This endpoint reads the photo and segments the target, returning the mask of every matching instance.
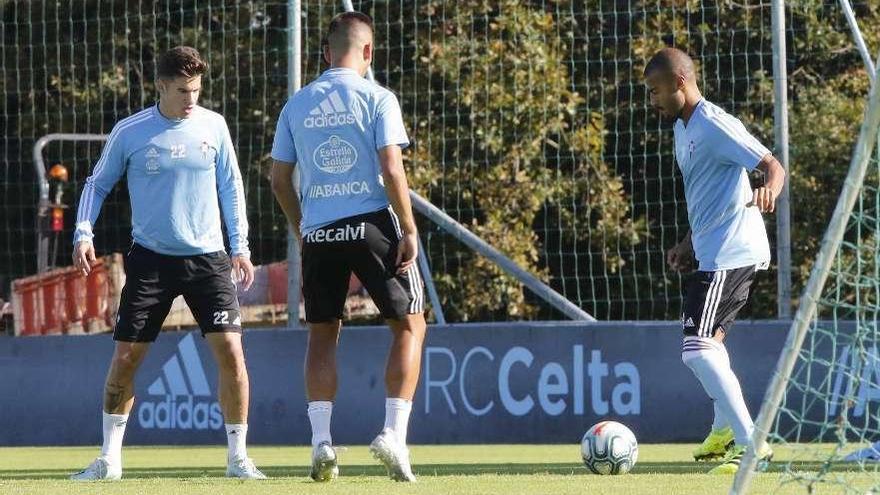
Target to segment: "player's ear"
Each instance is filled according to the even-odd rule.
[[[372,59],[373,48],[373,44],[374,43],[370,42],[364,45],[363,50],[363,57],[366,63],[371,63]]]
[[[678,91],[683,90],[686,84],[686,78],[683,74],[677,74],[673,77],[675,77],[675,89]]]
[[[323,56],[325,61],[328,65],[332,65],[331,54],[329,43],[323,45]]]

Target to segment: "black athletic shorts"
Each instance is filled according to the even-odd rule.
[[[129,342],[154,342],[175,298],[182,294],[204,334],[214,332],[241,332],[239,305],[235,288],[231,276],[231,261],[227,254],[222,251],[200,255],[186,256],[172,256],[160,254],[134,244],[124,259],[126,281],[122,293],[114,334],[114,340]]]
[[[684,308],[681,319],[685,336],[713,337],[719,328],[726,332],[732,327],[737,314],[747,302],[757,271],[763,268],[753,265],[729,270],[708,271],[697,271],[686,281]]]
[[[351,273],[355,274],[362,283],[385,319],[399,319],[407,314],[423,313],[424,293],[421,276],[416,263],[403,274],[398,274],[395,265],[399,240],[402,235],[397,216],[388,208],[374,212],[345,218],[305,235],[303,241],[303,292],[307,322],[319,323],[342,319]]]

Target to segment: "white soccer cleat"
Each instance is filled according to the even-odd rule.
[[[250,458],[244,458],[242,459],[236,459],[228,463],[226,474],[226,477],[244,479],[267,479],[267,476],[258,469],[256,467]]]
[[[411,468],[409,456],[409,451],[405,445],[401,445],[397,438],[395,433],[390,429],[386,428],[374,439],[370,446],[370,451],[376,459],[380,461],[386,466],[390,478],[395,481],[410,482],[415,482],[416,480]]]
[[[122,474],[121,463],[111,464],[103,457],[98,457],[87,467],[81,471],[70,476],[70,480],[79,481],[106,480],[120,480]]]
[[[310,476],[314,481],[321,482],[327,482],[338,477],[338,465],[336,452],[330,443],[325,441],[320,443],[312,449],[312,463]]]

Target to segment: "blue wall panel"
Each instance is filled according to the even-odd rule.
[[[423,370],[411,418],[410,443],[574,443],[591,424],[610,417],[631,426],[641,442],[699,441],[709,430],[713,407],[695,378],[680,361],[680,326],[676,323],[601,323],[543,322],[535,323],[469,325],[430,328],[423,356]],[[0,431],[1,445],[79,445],[99,443],[102,387],[113,344],[109,335],[0,339],[0,423],[14,426]],[[136,401],[126,434],[126,444],[207,444],[224,442],[222,419],[216,399],[217,374],[210,351],[197,332],[164,333],[152,347],[136,378]],[[251,382],[249,441],[253,444],[305,444],[310,440],[302,373],[307,333],[301,331],[253,330],[245,333],[245,350]],[[367,444],[384,424],[384,364],[391,335],[385,328],[350,328],[343,331],[338,357],[340,389],[334,410],[332,432],[336,444]],[[750,411],[756,414],[789,326],[776,322],[744,322],[737,325],[727,342],[734,368],[741,381]]]

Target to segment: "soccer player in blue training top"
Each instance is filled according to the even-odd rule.
[[[674,48],[665,48],[652,57],[644,71],[651,104],[663,118],[674,124],[674,152],[684,183],[690,230],[683,240],[667,252],[668,265],[675,271],[691,270],[694,257],[699,262],[698,270],[690,276],[686,284],[682,321],[684,336],[682,360],[694,373],[714,403],[715,416],[711,433],[694,454],[696,460],[705,460],[723,457],[722,464],[712,469],[711,473],[735,473],[752,434],[753,423],[745,404],[739,382],[732,370],[723,339],[732,326],[737,313],[746,303],[757,272],[766,269],[770,260],[769,245],[761,213],[772,213],[785,179],[784,169],[765,146],[750,134],[739,120],[703,98],[697,85],[693,60],[684,52]],[[765,174],[764,185],[752,190],[747,172],[757,168]],[[767,461],[773,456],[768,446],[758,457]]]
[[[125,426],[134,401],[133,392],[134,376],[176,298],[183,295],[213,353],[219,367],[219,399],[225,420],[229,446],[227,476],[242,478],[266,478],[246,455],[246,443],[249,384],[242,350],[240,313],[233,277],[247,290],[253,280],[254,268],[249,260],[248,229],[241,176],[227,125],[222,116],[197,105],[203,75],[208,68],[194,48],[176,46],[157,59],[158,103],[116,123],[91,176],[87,179],[79,205],[74,242],[73,264],[84,274],[88,274],[95,259],[92,229],[104,199],[124,173],[127,180],[132,214],[132,247],[125,257],[126,282],[123,289],[113,338],[116,342],[105,385],[103,407],[103,447],[100,456],[84,470],[72,476],[74,480],[120,479],[122,470],[121,447]],[[220,206],[227,229],[232,257],[226,255],[221,227]]]
[[[369,447],[374,455],[387,466],[391,478],[398,481],[414,481],[406,445],[407,426],[420,370],[421,351],[426,327],[423,311],[423,285],[416,265],[418,239],[400,150],[409,144],[397,99],[390,91],[364,78],[373,56],[372,18],[356,11],[339,14],[330,21],[323,52],[331,67],[316,80],[296,93],[285,105],[278,120],[273,150],[272,189],[302,245],[304,310],[310,331],[305,369],[305,378],[313,445],[311,477],[317,481],[329,481],[339,473],[330,433],[330,419],[337,386],[336,351],[350,275],[353,271],[362,282],[392,330],[392,341],[386,369],[386,425]],[[299,189],[294,192],[291,174],[295,168],[300,180]]]

